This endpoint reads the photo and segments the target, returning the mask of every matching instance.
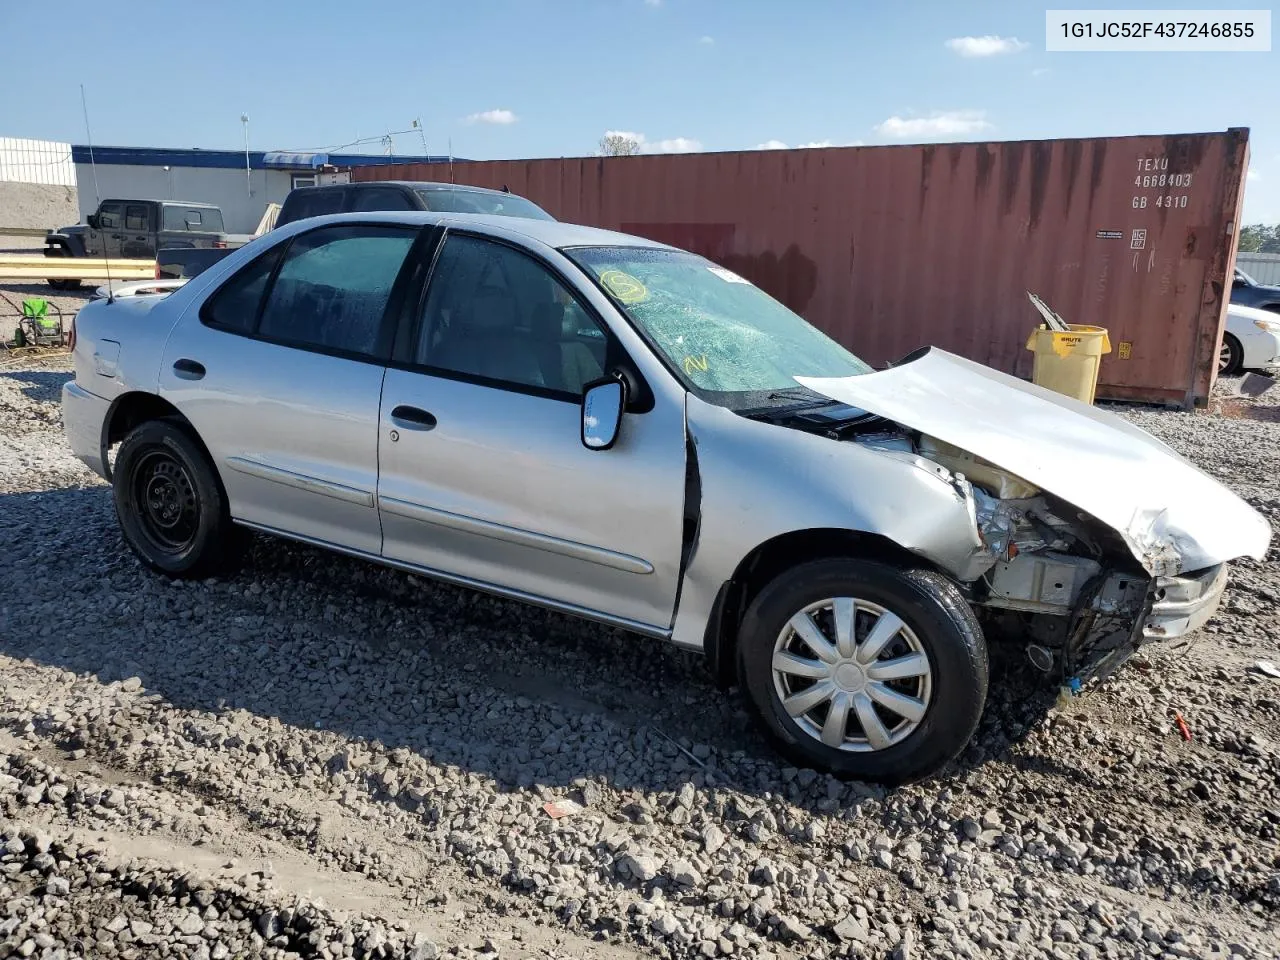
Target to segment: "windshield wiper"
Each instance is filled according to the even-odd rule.
[[[798,387],[774,391],[766,395],[766,400],[794,399],[799,400],[818,400],[825,404],[838,402],[806,387]]]

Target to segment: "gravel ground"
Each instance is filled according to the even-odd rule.
[[[1280,955],[1280,683],[1252,666],[1280,658],[1280,553],[1236,565],[1225,608],[1190,645],[1148,648],[1094,694],[1058,703],[1014,650],[994,649],[992,695],[975,742],[943,777],[892,792],[784,767],[751,729],[739,695],[716,692],[697,658],[624,633],[271,539],[256,540],[250,564],[234,579],[174,584],[144,572],[120,541],[107,487],[72,459],[60,432],[59,390],[70,374],[64,357],[0,369],[0,957],[629,957],[1275,958]],[[1280,425],[1266,399],[1188,415],[1131,408],[1125,413],[1232,486],[1280,527]],[[566,798],[581,806],[557,819],[543,805]],[[1173,713],[1184,716],[1193,739],[1180,737]]]

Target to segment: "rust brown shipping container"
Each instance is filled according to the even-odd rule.
[[[1068,321],[1108,327],[1114,351],[1101,364],[1099,397],[1191,405],[1205,402],[1212,385],[1235,252],[1248,156],[1248,130],[1234,129],[1222,133],[1083,139],[454,163],[454,182],[509,189],[534,200],[559,219],[621,230],[693,250],[749,278],[877,367],[929,343],[1022,377],[1030,374],[1029,332],[1040,320],[1025,295],[1035,291]],[[354,179],[446,179],[450,174],[439,164],[366,167],[351,172]]]

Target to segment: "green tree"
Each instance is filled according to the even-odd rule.
[[[1280,252],[1280,225],[1253,224],[1241,228],[1239,247],[1239,252]]]

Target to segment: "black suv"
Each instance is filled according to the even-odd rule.
[[[527,199],[508,192],[463,185],[432,182],[400,181],[377,181],[297,188],[292,190],[285,199],[276,221],[276,227],[304,218],[347,212],[398,211],[410,210],[499,215],[531,219],[554,220],[548,213]]]

